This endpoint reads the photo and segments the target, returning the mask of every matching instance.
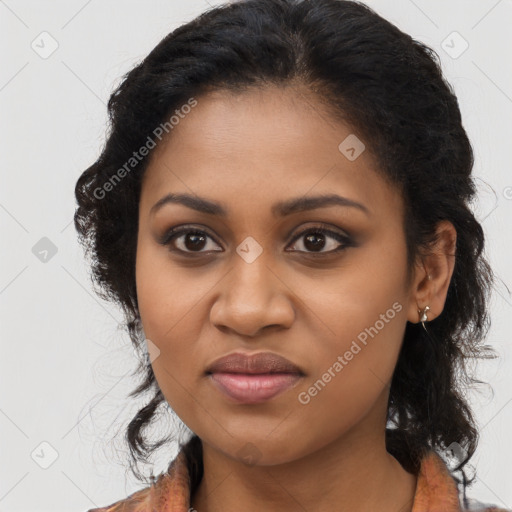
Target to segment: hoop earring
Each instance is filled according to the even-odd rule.
[[[418,313],[420,316],[420,321],[425,331],[428,332],[425,326],[425,321],[429,320],[428,319],[427,316],[427,312],[431,309],[429,308],[431,307],[427,306],[422,310],[418,309]]]

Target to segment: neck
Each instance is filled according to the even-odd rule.
[[[269,466],[249,466],[224,454],[203,441],[203,478],[191,501],[191,506],[201,512],[228,512],[242,509],[248,512],[294,510],[313,512],[327,510],[358,512],[377,510],[384,512],[411,512],[416,486],[416,477],[405,471],[396,459],[386,451],[384,433],[380,439],[366,434],[360,423],[355,430],[314,452],[290,462]]]

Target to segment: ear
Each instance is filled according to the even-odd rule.
[[[437,240],[428,253],[420,258],[415,267],[414,277],[410,288],[411,298],[408,310],[408,322],[417,323],[421,320],[418,310],[422,311],[426,306],[430,308],[427,312],[427,322],[436,318],[442,313],[444,306],[455,263],[457,233],[455,228],[451,222],[444,220],[438,223],[436,228]]]

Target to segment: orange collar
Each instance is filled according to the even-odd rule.
[[[420,470],[418,477],[412,512],[458,512],[461,510],[459,500],[459,494],[455,481],[451,476],[448,469],[443,461],[434,451],[430,451],[422,460]]]

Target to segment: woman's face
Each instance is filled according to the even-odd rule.
[[[220,92],[197,98],[197,105],[182,114],[167,138],[153,151],[141,190],[136,268],[138,304],[156,378],[169,405],[193,432],[218,451],[241,461],[250,457],[258,464],[269,465],[289,462],[354,435],[380,440],[385,423],[389,385],[398,356],[407,320],[418,322],[416,302],[406,280],[406,248],[403,227],[403,206],[400,194],[377,174],[369,149],[364,148],[348,126],[331,120],[311,96],[301,96],[296,90],[272,88],[233,95]],[[301,370],[300,375],[260,376],[209,374],[205,371],[216,359],[234,352],[249,354],[269,352],[285,357]],[[185,195],[217,205],[206,212],[194,209],[191,202],[165,201],[153,207],[169,194]],[[307,203],[311,199],[333,195],[347,199],[346,204],[336,203]],[[166,246],[160,243],[172,227],[189,230],[176,235]],[[268,385],[266,399],[262,390],[245,393],[239,388]],[[232,383],[232,394],[223,390],[219,382]],[[297,202],[310,208],[280,207]],[[322,226],[330,233],[314,233]]]

